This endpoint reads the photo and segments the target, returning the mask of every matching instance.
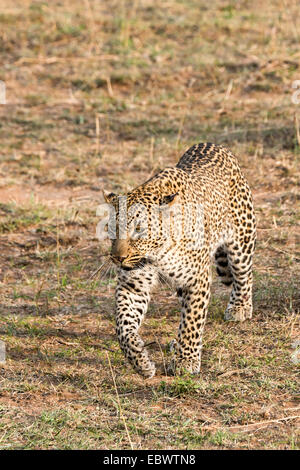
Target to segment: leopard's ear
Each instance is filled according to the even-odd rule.
[[[160,205],[164,205],[166,204],[170,206],[172,206],[177,201],[179,196],[177,191],[176,193],[165,196],[161,199],[160,204]]]
[[[104,190],[102,190],[102,192],[104,199],[106,202],[107,203],[113,203],[117,198],[117,194],[115,194],[115,193]]]

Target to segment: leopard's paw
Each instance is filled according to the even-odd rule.
[[[167,369],[168,375],[187,375],[185,374],[198,375],[200,372],[201,366],[201,362],[200,360],[194,361],[196,360],[190,360],[186,359],[184,360],[180,360],[173,358],[171,362],[169,364]]]
[[[225,312],[225,316],[224,317],[226,321],[237,321],[242,322],[248,319],[252,318],[252,307],[250,306],[246,306],[240,305],[236,306],[232,305],[229,305],[226,310]]]
[[[133,366],[136,371],[145,378],[150,378],[154,376],[156,371],[156,368],[154,363],[149,359],[148,352],[144,349],[135,359],[133,362]]]

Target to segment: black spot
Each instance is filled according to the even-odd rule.
[[[222,277],[223,276],[227,275],[227,272],[225,272],[221,271],[217,266],[216,270],[218,275]]]
[[[226,260],[223,261],[219,260],[218,263],[219,266],[222,267],[227,267],[228,265],[228,261]]]
[[[134,284],[135,283],[129,282],[127,282],[127,286],[130,287],[130,288],[135,290],[136,288]]]

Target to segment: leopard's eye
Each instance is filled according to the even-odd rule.
[[[143,238],[146,236],[147,232],[147,228],[142,225],[141,223],[136,223],[138,224],[134,225],[134,228],[132,232],[131,237],[134,240],[139,238]]]

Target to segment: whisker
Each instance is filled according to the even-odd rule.
[[[105,271],[102,272],[101,277],[103,279],[105,279],[106,278],[109,271],[111,270],[112,264],[111,260],[110,259],[108,263],[107,263]]]
[[[91,278],[95,277],[96,274],[101,270],[105,263],[104,263],[99,267],[89,276],[88,280],[93,279]]]
[[[105,269],[108,264],[109,266],[110,260],[107,260],[103,262],[101,266],[96,269],[90,276],[88,279],[89,280],[96,276],[103,268]]]
[[[161,285],[163,288],[166,284],[173,292],[174,288],[174,287],[169,280],[165,277],[159,276],[158,278]]]
[[[108,289],[110,293],[111,287],[110,289],[111,275],[112,271],[111,266],[109,266],[108,275],[109,275],[108,284]]]

